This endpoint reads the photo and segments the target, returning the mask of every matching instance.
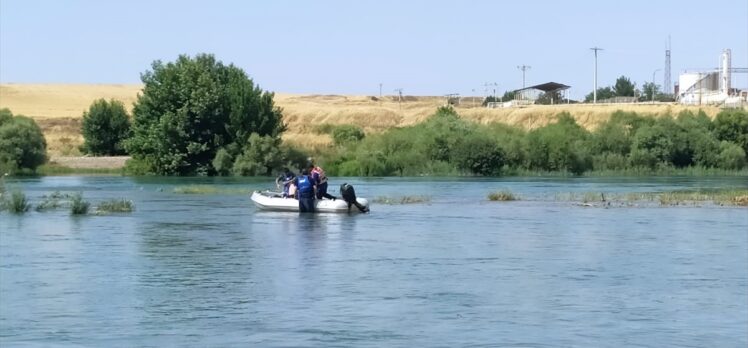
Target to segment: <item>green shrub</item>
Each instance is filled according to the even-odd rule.
[[[83,215],[87,214],[90,206],[90,203],[84,200],[81,193],[73,194],[70,204],[71,210],[71,215]]]
[[[247,176],[270,175],[272,171],[283,165],[283,154],[279,146],[281,140],[268,136],[261,136],[256,133],[252,133],[246,146],[243,151],[236,159],[232,168],[233,175]]]
[[[335,127],[331,134],[333,141],[333,145],[342,145],[362,140],[365,136],[364,131],[360,127],[352,125],[343,125]]]
[[[580,174],[587,170],[592,168],[592,159],[590,153],[586,150],[589,133],[577,124],[571,115],[567,113],[562,113],[557,116],[558,122],[539,128],[528,133],[526,145],[528,166],[532,169],[538,169],[548,171],[568,171],[576,174]]]
[[[460,139],[455,145],[452,151],[452,160],[460,169],[465,170],[472,174],[483,175],[491,175],[499,173],[504,164],[504,156],[503,151],[496,143],[493,139],[481,136],[475,136],[473,137]]]
[[[714,126],[714,132],[718,140],[723,141],[728,141],[739,145],[748,154],[748,111],[744,110],[726,110],[720,112],[715,118],[713,122]]]
[[[123,171],[125,175],[136,176],[152,175],[157,174],[153,171],[154,165],[149,162],[150,158],[131,158],[126,161],[124,166]]]
[[[14,116],[6,109],[3,110],[2,123],[0,123],[0,175],[7,173],[13,174],[25,170],[35,171],[37,167],[46,162],[47,158],[46,153],[46,141],[40,129],[33,119],[21,115]]]
[[[10,109],[6,108],[2,108],[1,110],[0,108],[0,126],[1,126],[6,122],[10,121],[13,117],[13,115]]]
[[[107,101],[104,99],[99,99],[92,103],[88,111],[84,112],[81,127],[81,132],[84,138],[84,143],[81,149],[83,152],[94,155],[121,155],[126,154],[124,146],[124,141],[130,136],[130,121],[123,103],[115,100]]]
[[[734,169],[738,170],[743,168],[746,164],[746,154],[741,147],[736,144],[727,141],[723,141],[720,146],[720,150],[719,155],[717,161],[719,167],[723,169]]]
[[[212,162],[212,164],[218,175],[230,175],[232,171],[235,159],[235,156],[226,149],[224,148],[218,150],[215,157]]]

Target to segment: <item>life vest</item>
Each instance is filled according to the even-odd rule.
[[[316,173],[318,176],[319,184],[321,184],[327,182],[327,178],[324,171],[321,167],[317,166],[316,166],[312,169],[311,174],[313,177]]]
[[[313,184],[308,175],[302,175],[298,177],[298,192],[302,194],[308,194],[313,193]]]

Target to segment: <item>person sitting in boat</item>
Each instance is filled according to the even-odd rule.
[[[314,213],[315,209],[315,183],[311,176],[310,177],[309,172],[307,169],[303,169],[300,176],[298,176],[294,179],[297,189],[297,193],[299,204],[299,210],[301,213],[308,212]]]
[[[355,205],[363,214],[369,211],[368,207],[366,207],[358,203],[355,192],[353,186],[345,183],[340,186],[340,193],[343,198],[347,204],[348,210],[350,213],[351,205]]]
[[[296,175],[287,168],[283,168],[283,172],[276,180],[276,187],[280,188],[281,185],[283,185],[283,189],[282,196],[285,198],[290,197],[294,197],[294,193],[295,189],[291,186],[295,186],[294,181]]]
[[[328,180],[323,169],[320,167],[310,163],[309,170],[310,174],[316,185],[317,190],[316,195],[316,199],[322,199],[323,197],[329,199],[334,200],[337,198],[327,193],[328,184]]]

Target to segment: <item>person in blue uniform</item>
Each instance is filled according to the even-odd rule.
[[[309,174],[309,170],[303,169],[300,176],[298,176],[294,179],[297,189],[297,193],[299,204],[299,211],[303,213],[307,212],[314,213],[315,209],[315,181]]]

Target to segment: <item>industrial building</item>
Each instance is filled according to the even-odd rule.
[[[679,77],[679,81],[675,88],[676,100],[682,104],[693,105],[718,105],[730,107],[738,107],[746,105],[746,98],[748,95],[748,90],[741,91],[732,87],[733,75],[736,73],[747,73],[748,69],[744,68],[733,68],[732,64],[731,49],[725,49],[720,56],[719,68],[709,71],[684,72]]]

